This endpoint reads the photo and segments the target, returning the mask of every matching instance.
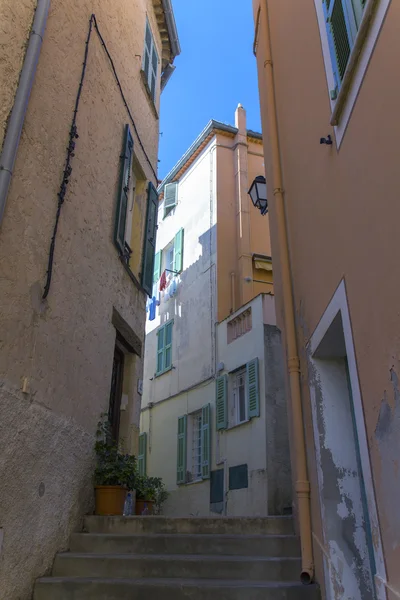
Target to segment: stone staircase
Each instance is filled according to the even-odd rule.
[[[299,581],[301,564],[298,540],[293,534],[291,517],[250,518],[94,517],[85,517],[84,533],[72,534],[70,551],[56,556],[51,577],[39,579],[35,585],[34,600],[185,600],[317,600],[320,595],[316,586],[303,586]]]

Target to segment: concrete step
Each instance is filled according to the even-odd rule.
[[[114,517],[86,516],[84,522],[84,531],[91,533],[127,534],[152,533],[207,534],[247,535],[256,534],[266,534],[289,535],[294,533],[292,517],[240,518],[225,518],[221,517],[213,518],[195,518],[191,517],[183,518],[154,517],[150,516],[140,517]]]
[[[293,581],[299,578],[301,567],[301,562],[299,558],[241,557],[234,556],[196,555],[151,555],[113,554],[104,555],[72,553],[57,554],[53,568],[53,576],[58,577],[101,577],[105,574],[111,578],[159,578],[208,579],[236,579],[262,581]]]
[[[319,589],[315,586],[306,586],[293,582],[282,583],[278,582],[253,582],[233,580],[189,580],[161,579],[153,580],[143,579],[139,580],[127,579],[122,580],[102,579],[56,578],[42,578],[36,582],[33,600],[187,600],[190,596],[190,600],[319,600]]]
[[[70,552],[101,554],[135,554],[176,554],[262,556],[273,556],[277,557],[288,556],[296,557],[300,555],[299,539],[292,535],[231,535],[201,534],[138,534],[134,535],[93,533],[79,534],[72,534],[70,545]]]

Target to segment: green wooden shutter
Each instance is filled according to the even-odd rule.
[[[186,479],[187,446],[187,415],[178,418],[177,455],[177,483],[180,484],[185,483]]]
[[[139,443],[138,464],[138,469],[139,475],[146,476],[147,442],[147,433],[145,432],[139,435]]]
[[[328,36],[334,74],[337,86],[339,88],[345,72],[349,59],[351,51],[352,43],[350,24],[347,17],[348,12],[344,4],[345,0],[325,0],[324,3],[326,14]],[[333,98],[334,91],[332,89],[331,93]]]
[[[183,252],[184,232],[183,228],[178,231],[175,237],[174,244],[174,271],[180,273],[183,268]]]
[[[162,326],[157,333],[157,345],[156,368],[156,375],[163,373],[164,369],[164,356],[165,334],[165,326]]]
[[[158,195],[156,189],[153,184],[149,181],[148,190],[148,197],[147,206],[146,225],[143,252],[143,256],[141,278],[141,282],[142,286],[151,298],[153,284],[156,238],[157,226],[158,204]]]
[[[160,279],[161,273],[161,268],[162,252],[161,250],[155,254],[154,266],[153,275],[153,283],[155,283]]]
[[[173,321],[171,321],[165,325],[164,348],[164,371],[170,369],[172,365],[172,339]]]
[[[224,375],[216,378],[216,430],[227,429],[227,375]]]
[[[201,443],[202,469],[202,479],[210,479],[211,446],[211,437],[210,426],[211,408],[209,403],[202,408],[202,420]]]
[[[260,416],[259,386],[259,371],[258,358],[248,362],[246,366],[247,376],[246,380],[247,386],[248,410],[249,418],[256,417]]]
[[[121,158],[120,180],[117,201],[114,234],[114,241],[121,254],[124,254],[125,250],[125,237],[126,223],[128,204],[129,189],[131,177],[133,154],[133,148],[134,144],[129,125],[125,125],[125,129],[123,146]]]
[[[164,218],[170,213],[172,209],[176,206],[177,202],[178,183],[171,183],[165,185],[164,190]]]

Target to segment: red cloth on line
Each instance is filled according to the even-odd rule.
[[[159,289],[161,291],[165,290],[167,283],[166,273],[165,269],[161,276],[160,280]]]

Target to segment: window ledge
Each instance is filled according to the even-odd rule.
[[[174,368],[172,364],[168,369],[166,369],[163,371],[159,373],[155,373],[154,377],[157,378],[158,378],[167,373],[168,373]]]
[[[195,485],[203,483],[209,480],[202,479],[198,479],[194,481],[187,482],[184,484],[181,485],[190,486]]]
[[[236,429],[251,422],[252,419],[247,419],[247,420],[242,422],[228,427],[227,430],[228,431],[232,431],[230,430]]]
[[[159,115],[156,108],[154,101],[152,97],[151,91],[148,85],[146,75],[143,69],[141,69],[140,73],[142,82],[144,86],[150,105],[151,108],[157,120],[159,120]]]
[[[146,296],[147,296],[147,293],[141,285],[131,270],[129,266],[121,255],[119,255],[120,261],[125,270],[134,284],[136,288]]]
[[[333,126],[339,125],[341,115],[345,106],[358,64],[359,59],[361,54],[374,16],[375,10],[379,3],[377,0],[369,0],[364,10],[364,14],[356,38],[344,76],[343,81],[333,108],[330,124]]]

